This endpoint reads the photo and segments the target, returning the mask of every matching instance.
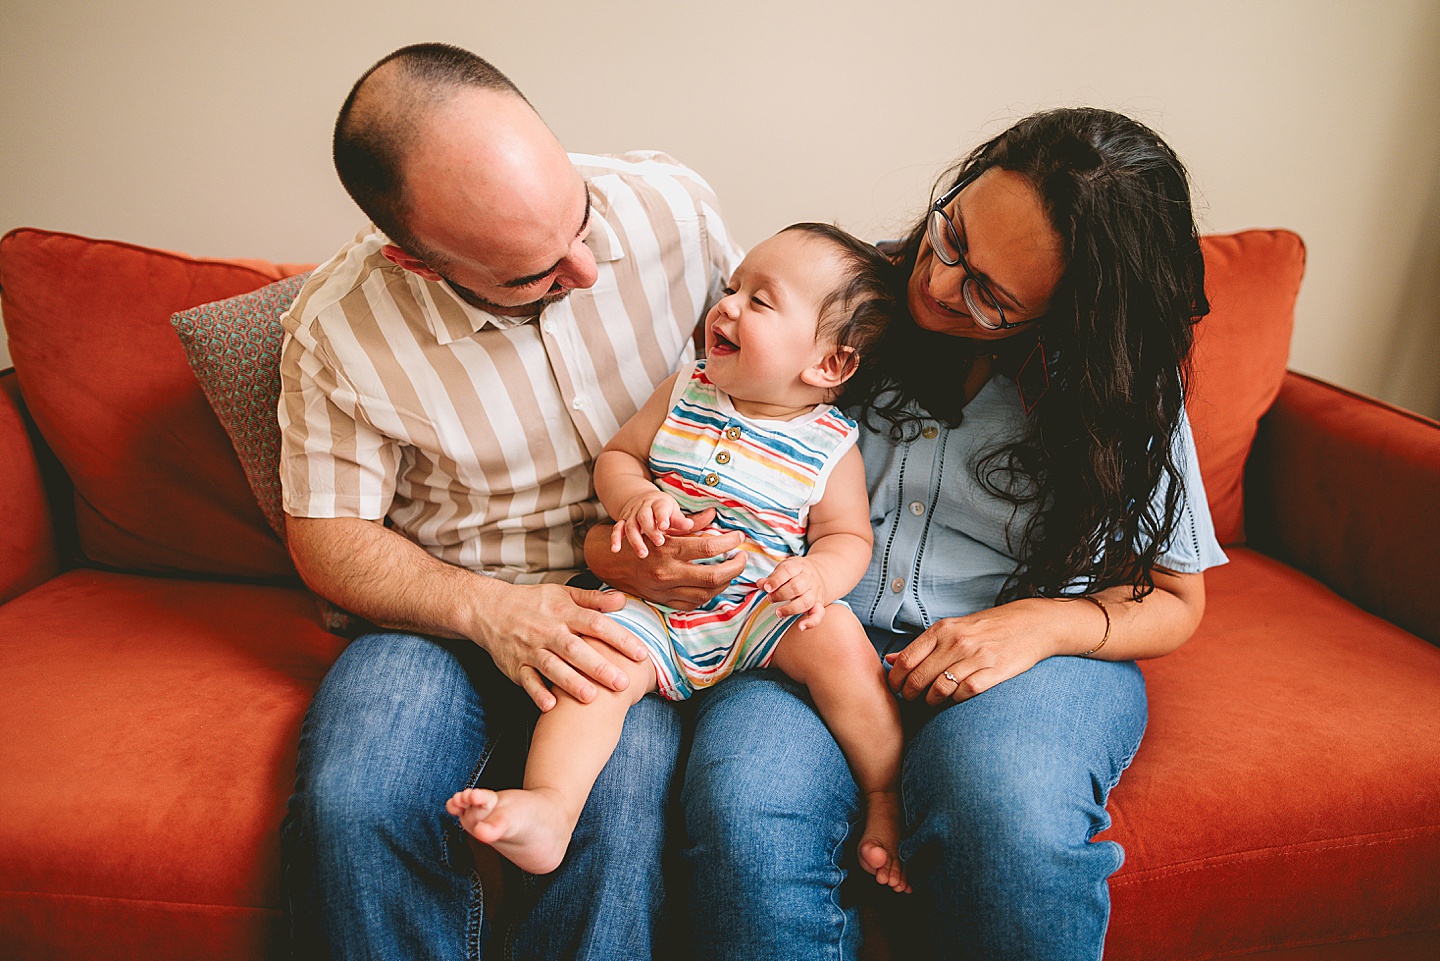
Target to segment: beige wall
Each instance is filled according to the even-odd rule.
[[[360,220],[335,181],[328,159],[329,124],[349,84],[372,61],[402,43],[437,38],[470,47],[509,72],[572,150],[611,151],[640,146],[666,149],[706,174],[719,191],[735,232],[748,245],[794,219],[834,219],[868,237],[894,234],[913,217],[944,162],[1018,117],[1046,105],[1089,103],[1124,110],[1159,128],[1191,166],[1203,230],[1286,225],[1305,236],[1310,256],[1292,355],[1295,368],[1440,416],[1440,0],[1386,0],[1373,4],[1311,0],[961,3],[949,0],[715,2],[704,4],[635,0],[485,3],[444,0],[220,4],[149,0],[118,3],[6,3],[0,38],[0,229],[32,224],[210,255],[322,260],[352,233]]]

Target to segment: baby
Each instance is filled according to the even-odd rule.
[[[615,521],[612,551],[627,541],[642,558],[670,532],[691,532],[690,514],[714,506],[719,530],[743,530],[746,568],[728,589],[695,611],[680,611],[631,598],[613,617],[647,644],[651,661],[638,665],[597,644],[631,679],[624,693],[604,689],[586,705],[557,690],[557,704],[537,721],[521,790],[457,792],[446,805],[466,830],[532,874],[558,868],[591,788],[617,744],[628,707],[652,690],[679,701],[737,671],[772,665],[805,686],[844,753],[867,803],[859,862],[878,882],[903,893],[910,890],[897,852],[900,832],[899,775],[902,735],[897,703],[886,687],[880,662],[856,616],[838,600],[854,588],[868,565],[872,542],[864,467],[855,443],[857,425],[830,404],[897,308],[890,266],[874,248],[827,224],[796,224],[757,245],[739,265],[723,298],[705,317],[706,358],[668,378],[607,445],[595,464],[597,496]]]

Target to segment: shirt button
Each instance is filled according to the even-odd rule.
[[[558,330],[558,325],[556,321],[552,320],[547,320],[542,323],[542,329],[544,333],[553,335]]]
[[[741,436],[741,428],[737,426],[730,426],[725,431],[725,437],[730,440],[738,440]]]
[[[930,426],[926,426],[922,431],[922,436],[927,439],[934,439],[938,434],[938,428],[932,425]]]
[[[577,396],[572,400],[571,404],[572,408],[578,411],[585,407],[585,400],[583,396]]]
[[[925,506],[922,502],[916,501],[912,501],[908,506],[909,511],[915,516],[919,516],[925,514]]]
[[[726,451],[720,451],[716,456],[716,462],[720,464],[726,464],[730,461],[731,457],[730,453]]]
[[[704,479],[705,484],[709,486],[717,486],[720,480],[719,475],[713,472],[706,475]]]
[[[890,583],[890,588],[892,592],[899,593],[904,589],[905,583],[904,578],[896,577]]]

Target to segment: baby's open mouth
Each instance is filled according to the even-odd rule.
[[[722,334],[717,330],[712,330],[715,342],[715,352],[730,352],[738,350],[738,345]]]

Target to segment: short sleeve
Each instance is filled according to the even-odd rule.
[[[281,395],[277,413],[282,435],[280,466],[284,511],[291,516],[322,518],[351,517],[377,521],[385,516],[392,502],[402,446],[374,429],[364,416],[358,395],[335,364],[327,363],[321,345],[287,331],[281,354]]]
[[[851,449],[857,446],[859,434],[858,425],[847,418],[843,419],[849,426],[843,438],[833,451],[822,469],[816,480],[814,492],[810,500],[810,506],[817,504],[822,500],[826,492],[830,478],[838,464]]]
[[[705,314],[723,297],[723,292],[744,256],[743,252],[732,240],[720,215],[717,207],[707,209],[702,203],[702,209],[705,213],[706,232],[710,239],[710,280],[705,307]]]
[[[1157,558],[1157,566],[1179,573],[1195,573],[1229,562],[1216,536],[1201,475],[1192,432],[1188,417],[1182,408],[1180,420],[1172,440],[1172,459],[1181,473],[1183,486],[1178,505],[1181,512],[1173,536]],[[1154,516],[1162,516],[1169,486],[1168,477],[1163,477],[1151,502]]]
[[[744,256],[744,252],[733,239],[723,218],[718,197],[706,180],[692,169],[669,158],[665,158],[675,165],[677,178],[683,183],[693,199],[701,220],[708,247],[708,261],[709,273],[706,299],[702,317],[722,298],[722,293]]]

